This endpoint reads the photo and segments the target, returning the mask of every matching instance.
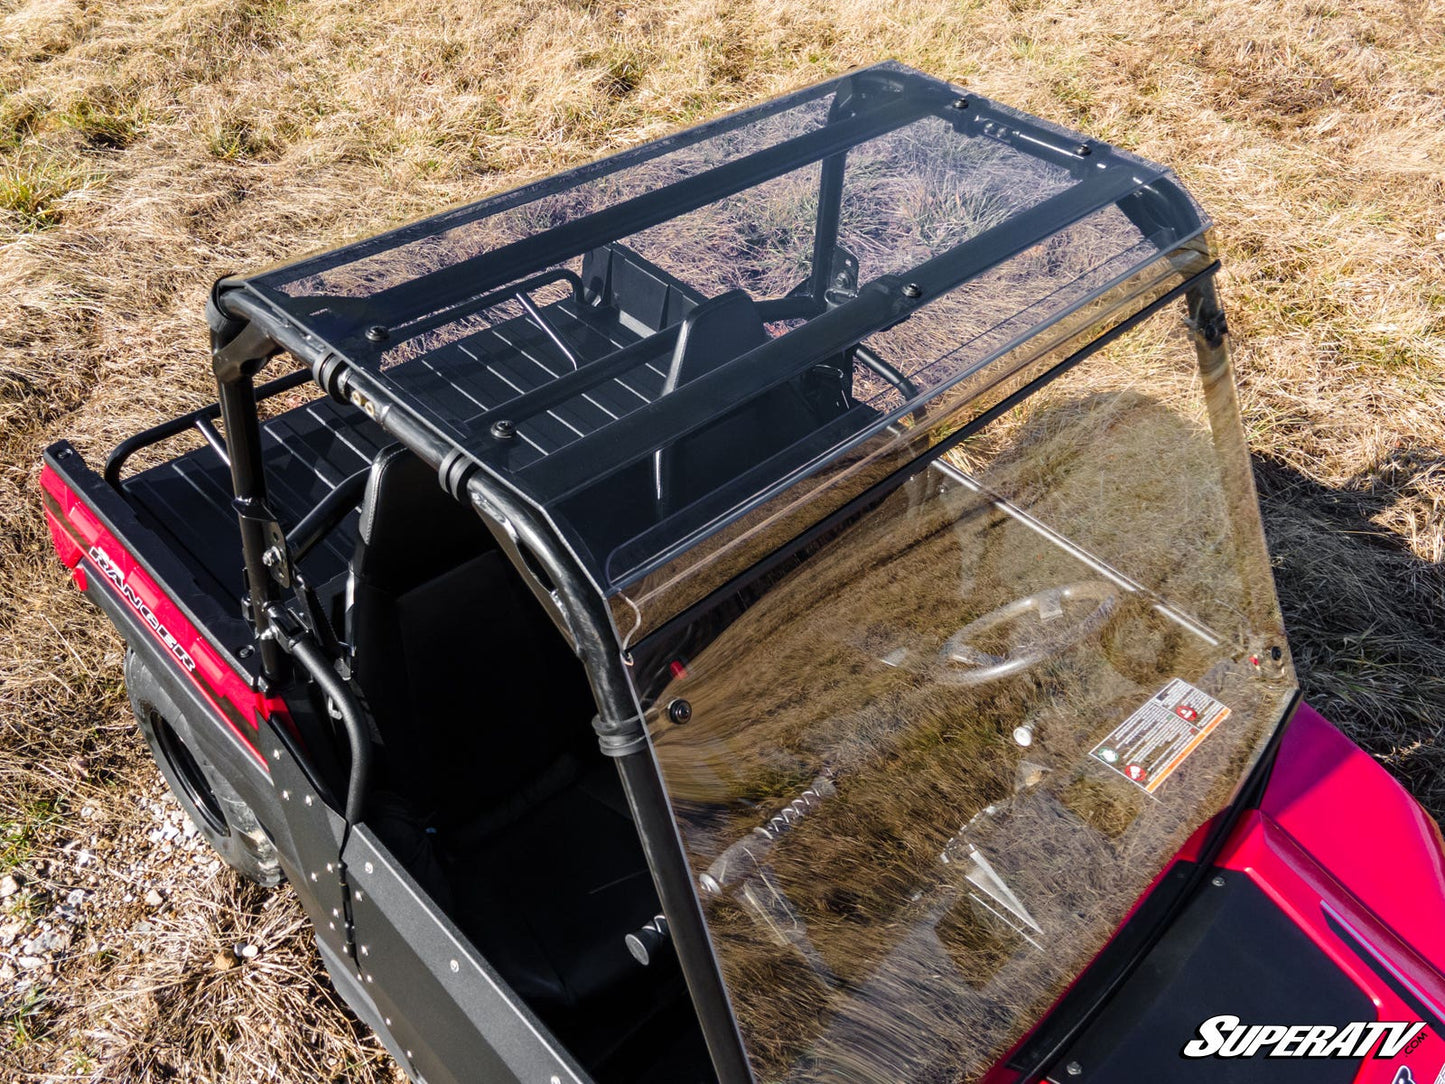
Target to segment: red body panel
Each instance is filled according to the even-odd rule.
[[[1366,907],[1424,957],[1445,968],[1445,851],[1438,826],[1387,772],[1306,704],[1297,711],[1260,810]]]
[[[79,589],[86,590],[101,582],[131,608],[178,671],[186,675],[221,723],[233,731],[263,768],[267,762],[255,745],[260,722],[274,715],[287,720],[284,702],[253,691],[249,681],[224,661],[218,651],[201,634],[118,539],[102,523],[77,495],[47,465],[40,472],[47,524],[61,561],[70,569]]]
[[[1402,987],[1439,1019],[1445,1021],[1445,846],[1438,826],[1388,772],[1306,704],[1300,706],[1283,738],[1261,807],[1242,817],[1215,863],[1249,876],[1375,1004],[1379,1021],[1417,1021],[1422,1015],[1396,991]],[[1396,1059],[1362,1062],[1355,1084],[1400,1084],[1402,1066],[1414,1084],[1445,1084],[1445,1037],[1427,1024],[1416,1044]],[[1195,860],[1211,825],[1206,823],[1179,853],[1180,860]],[[1000,1064],[985,1079],[985,1084],[1019,1084],[1018,1074]],[[1330,927],[1330,919],[1353,934],[1372,961]],[[1151,1079],[1168,1079],[1157,1075],[1168,1067],[1150,1066]]]
[[[1445,1020],[1445,855],[1438,827],[1384,769],[1313,710],[1302,705],[1287,732],[1261,808],[1245,818],[1224,849],[1218,864],[1247,874],[1376,1003],[1378,1020],[1417,1021],[1422,1015],[1396,992],[1380,972],[1388,972],[1438,1019]],[[1403,1064],[1418,1084],[1434,1084],[1445,1065],[1445,1038],[1427,1026],[1414,1050],[1389,1061],[1366,1061],[1355,1079],[1360,1084],[1393,1084]],[[1353,932],[1375,959],[1368,960],[1332,929],[1328,917]]]

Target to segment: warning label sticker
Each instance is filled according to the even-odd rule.
[[[1230,709],[1184,680],[1176,678],[1120,724],[1092,750],[1090,755],[1117,771],[1151,795],[1164,781],[1230,713]]]

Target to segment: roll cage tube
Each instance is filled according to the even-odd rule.
[[[257,631],[263,684],[274,685],[285,680],[287,669],[281,643],[266,635],[271,623],[270,608],[281,601],[280,584],[274,581],[265,556],[281,531],[266,507],[266,491],[254,377],[281,347],[252,322],[239,319],[224,308],[217,283],[207,300],[206,315],[211,331],[211,346],[221,417],[225,429],[235,508],[239,523],[246,579],[246,617]]]
[[[568,618],[575,649],[585,666],[600,711],[594,722],[602,752],[615,760],[654,880],[674,944],[720,1084],[752,1084],[752,1075],[708,934],[692,876],[647,735],[608,608],[582,570],[554,534],[541,528],[522,505],[476,472],[468,480],[472,503],[490,526],[500,527],[515,547],[526,549],[550,579],[557,602]],[[524,557],[520,565],[535,578],[532,562]]]
[[[561,626],[585,667],[600,712],[594,722],[602,752],[615,760],[720,1084],[750,1084],[753,1080],[705,925],[693,882],[608,611],[602,596],[555,533],[540,526],[521,503],[493,483],[470,461],[399,410],[377,420],[437,472],[444,489],[471,504],[496,535],[543,604]],[[354,696],[282,601],[275,569],[289,558],[284,537],[266,509],[253,377],[280,348],[247,298],[237,297],[242,317],[227,308],[223,279],[213,293],[207,312],[212,324],[215,367],[227,435],[250,594],[249,617],[257,631],[266,679],[279,680],[286,655],[295,658],[339,708],[352,750],[352,768],[346,803],[348,827],[362,816],[368,767],[365,726]],[[329,351],[297,349],[288,341],[286,347],[310,362],[316,381],[338,398],[348,398],[346,375]],[[335,511],[326,501],[293,532],[304,545]]]
[[[244,604],[245,615],[255,629],[261,657],[261,679],[264,684],[275,684],[287,678],[287,657],[295,659],[338,710],[348,739],[350,765],[344,810],[347,831],[362,819],[370,768],[370,746],[360,705],[318,644],[316,635],[285,606],[281,587],[295,585],[299,596],[306,590],[294,568],[290,544],[267,506],[254,375],[282,348],[255,323],[235,317],[223,305],[217,284],[208,300],[206,312],[211,331],[214,370],[218,387],[220,413],[226,432],[225,446],[240,530],[247,588]],[[302,521],[297,532],[303,552],[341,518],[340,501],[326,499]],[[361,496],[355,477],[345,480],[337,491]],[[309,617],[312,608],[302,604]]]

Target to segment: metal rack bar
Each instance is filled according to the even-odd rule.
[[[104,480],[113,487],[119,487],[121,469],[129,458],[142,448],[153,445],[194,427],[201,421],[212,423],[221,416],[221,407],[217,402],[169,420],[132,436],[115,446],[107,458],[103,473]],[[303,368],[264,384],[255,389],[254,398],[259,401],[306,384],[311,377],[310,370]],[[229,457],[223,454],[228,466]]]
[[[567,345],[558,332],[526,293],[520,290],[516,294],[517,300],[532,321],[548,338],[571,364],[574,372],[580,367],[578,357],[573,349]]]
[[[230,468],[230,456],[223,439],[209,418],[197,418],[194,424],[196,428],[226,466]]]

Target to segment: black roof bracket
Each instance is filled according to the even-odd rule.
[[[267,332],[251,321],[237,318],[225,308],[222,298],[223,286],[230,280],[222,279],[214,284],[206,304],[206,317],[211,330],[211,347],[216,380],[222,384],[231,384],[244,377],[254,377],[264,366],[267,360],[283,349]]]

